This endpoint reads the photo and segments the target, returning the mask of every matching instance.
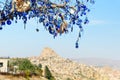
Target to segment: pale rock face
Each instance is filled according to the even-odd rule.
[[[72,61],[68,59],[65,59],[61,57],[50,48],[47,47],[43,49],[40,55],[41,56],[35,57],[33,57],[29,58],[33,64],[42,64],[43,68],[44,71],[44,67],[47,65],[55,78],[57,79],[55,80],[67,80],[67,78],[70,78],[70,80],[93,80],[91,79],[98,80],[120,80],[120,72],[117,72],[112,70],[109,72],[110,69],[94,67],[93,66],[89,66],[82,64],[80,64],[76,62]]]
[[[54,57],[60,56],[58,55],[50,48],[47,47],[43,49],[40,55],[41,58],[45,58]]]

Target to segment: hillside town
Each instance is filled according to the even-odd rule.
[[[37,71],[36,69],[34,74],[38,75],[36,76],[30,77],[29,80],[120,80],[120,71],[118,70],[113,69],[109,67],[101,67],[89,66],[85,64],[81,64],[76,62],[69,59],[66,59],[61,57],[54,51],[50,48],[46,47],[47,48],[44,48],[39,56],[34,56],[21,59],[15,58],[0,58],[0,72],[5,72],[17,74],[22,72],[24,70],[22,69],[21,68],[22,71],[19,70],[20,68],[16,65],[21,63],[20,61],[28,59],[27,60],[26,64],[28,61],[31,65],[36,65]],[[25,80],[27,79],[22,77],[22,76],[18,78],[19,77],[15,77],[13,76],[12,78],[9,76],[6,77],[6,76],[0,74],[0,80]],[[49,72],[52,77],[53,78],[49,79],[46,77],[45,78],[46,74],[46,66],[49,70]],[[11,66],[10,68],[11,63],[15,62],[15,60],[18,62],[13,64],[17,64],[12,67],[12,69],[11,69]],[[27,64],[24,65],[27,66]],[[10,71],[12,70],[13,70],[14,71]],[[40,70],[39,68],[40,66]],[[38,74],[39,72],[39,76]]]

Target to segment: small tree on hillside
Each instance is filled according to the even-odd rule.
[[[42,64],[39,64],[38,67],[41,68],[42,68]]]
[[[47,66],[45,66],[45,78],[47,78],[49,80],[55,80],[55,79],[52,75],[52,74]]]

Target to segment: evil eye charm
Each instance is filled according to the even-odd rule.
[[[11,25],[11,21],[9,20],[7,20],[7,24],[10,25]]]

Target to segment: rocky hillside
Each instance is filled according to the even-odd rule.
[[[120,71],[114,70],[108,67],[99,68],[97,67],[89,66],[82,64],[80,64],[76,62],[72,61],[68,59],[65,59],[61,57],[51,49],[49,48],[44,48],[41,54],[39,55],[41,56],[30,57],[29,60],[34,64],[39,65],[37,64],[42,64],[43,68],[47,65],[51,71],[53,75],[54,77],[55,75],[56,80],[120,80]]]

